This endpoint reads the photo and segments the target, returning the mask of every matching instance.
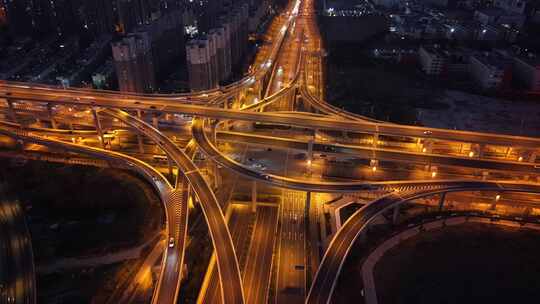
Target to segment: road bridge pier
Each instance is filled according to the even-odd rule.
[[[105,140],[104,141],[103,131],[101,123],[99,119],[99,116],[95,108],[93,107],[92,106],[91,111],[93,116],[95,127],[98,133],[100,143],[102,148],[105,149],[106,149]]]
[[[483,158],[484,157],[485,147],[487,145],[483,144],[479,144],[478,147],[478,156],[479,158]]]
[[[224,130],[229,130],[229,120],[224,120],[222,125]],[[224,100],[223,105],[223,109],[226,110],[229,108],[228,104],[228,100]]]
[[[537,154],[539,154],[535,151],[533,151],[530,155],[528,161],[532,163],[535,163],[536,162]]]
[[[175,180],[175,177],[173,171],[173,164],[171,159],[169,155],[166,156],[167,158],[168,174],[171,179],[171,180]]]
[[[144,145],[142,135],[138,132],[136,132],[137,139],[138,143],[139,153],[144,154]],[[137,118],[141,120],[142,120],[142,115],[141,110],[137,109]]]
[[[377,147],[379,139],[379,133],[375,133],[373,134],[372,143],[372,147],[375,148]]]
[[[425,153],[431,154],[433,150],[433,147],[434,143],[433,139],[424,139],[421,148],[422,146],[422,152]]]
[[[440,194],[438,208],[439,212],[441,212],[443,210],[444,206],[444,204],[446,196],[446,192],[443,192]]]
[[[256,212],[257,204],[257,183],[254,179],[254,181],[252,181],[251,194],[251,210],[254,214]]]
[[[47,103],[46,105],[50,123],[51,123],[51,127],[54,129],[57,129],[57,124],[55,118],[54,120],[54,116],[53,109],[51,103]]]
[[[307,163],[307,174],[310,175],[311,173],[313,158],[313,152],[314,138],[310,138],[308,142],[308,146]]]

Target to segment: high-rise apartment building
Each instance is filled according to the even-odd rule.
[[[206,38],[208,41],[209,50],[210,54],[210,66],[211,76],[210,74],[211,82],[211,87],[215,87],[219,85],[220,76],[219,73],[218,56],[217,43],[218,45],[217,37],[214,35],[207,34]]]
[[[182,11],[177,9],[164,12],[159,18],[153,20],[149,23],[138,27],[135,32],[143,31],[148,33],[150,39],[152,54],[154,61],[154,66],[156,73],[160,74],[164,72],[168,72],[171,68],[170,64],[174,59],[184,54],[184,40],[182,16]]]
[[[524,84],[526,89],[533,92],[540,92],[540,57],[537,56],[531,53],[527,53],[519,55],[513,57],[514,65],[513,69],[517,80]]]
[[[238,67],[242,62],[247,50],[249,30],[249,17],[250,5],[246,2],[241,1],[237,2],[223,1],[222,6],[221,13],[214,18],[214,26],[205,31],[198,31],[204,39],[196,39],[189,44],[186,51],[192,55],[188,55],[188,69],[192,90],[210,89],[218,85],[220,81],[224,81],[231,77],[233,67]],[[200,66],[202,61],[206,64],[211,65],[207,68],[211,75],[207,78],[199,76]],[[212,54],[215,52],[215,59],[210,55],[206,62],[202,54]],[[263,5],[260,2],[256,5]],[[256,28],[256,25],[251,26]]]
[[[128,35],[119,41],[112,43],[112,50],[114,63],[120,90],[128,92],[151,92],[155,90],[155,74],[152,55],[150,36],[145,32],[140,32]]]
[[[216,52],[216,62],[217,70],[216,68],[217,77],[218,81],[224,81],[229,77],[231,73],[230,50],[230,42],[228,41],[228,37],[226,37],[225,30],[223,27],[219,27],[210,30],[208,37],[215,42]]]
[[[209,89],[214,86],[214,80],[212,74],[212,70],[210,66],[211,58],[211,51],[208,39],[196,39],[189,41],[186,47],[187,55],[187,60],[189,76],[189,83],[192,91],[197,91]]]

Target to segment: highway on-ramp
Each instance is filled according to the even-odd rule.
[[[497,193],[506,192],[540,193],[540,186],[534,185],[519,184],[508,182],[451,181],[437,183],[431,183],[427,182],[423,184],[411,185],[401,187],[402,191],[395,191],[366,205],[354,213],[334,236],[326,251],[319,267],[317,271],[306,300],[306,304],[325,304],[329,303],[342,267],[349,252],[353,244],[359,235],[377,216],[390,209],[404,202],[431,195],[448,192],[471,191],[496,191]]]
[[[167,153],[177,165],[191,185],[201,204],[204,215],[207,221],[209,230],[216,254],[216,257],[222,290],[222,298],[225,303],[244,303],[242,283],[238,262],[230,233],[220,206],[214,193],[198,168],[186,154],[185,152],[180,149],[166,136],[147,123],[121,110],[116,110],[110,109],[103,112],[114,117],[136,129],[139,132],[150,138]]]

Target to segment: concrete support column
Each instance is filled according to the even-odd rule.
[[[422,152],[425,153],[432,153],[433,149],[433,140],[431,139],[425,139],[423,142]]]
[[[262,91],[263,85],[262,80],[258,80],[255,84],[253,90],[257,92],[257,98],[261,99],[262,97]]]
[[[211,138],[210,138],[212,143],[217,146],[217,135],[216,124],[212,124],[211,129]]]
[[[291,109],[292,111],[296,111],[298,109],[298,105],[300,104],[301,97],[302,98],[300,93],[296,94],[295,93],[295,98],[293,100]]]
[[[532,211],[532,209],[529,205],[524,211],[523,216],[524,218],[528,218],[530,215]]]
[[[257,194],[257,185],[256,181],[252,181],[251,202],[252,212],[256,212]]]
[[[297,94],[296,95],[296,90],[293,90],[291,94],[290,94],[288,106],[289,106],[289,111],[294,111],[295,109],[296,98]]]
[[[155,129],[159,130],[159,125],[158,118],[156,114],[153,114],[152,117],[152,124]]]
[[[498,193],[497,193],[490,208],[492,210],[496,210],[496,208],[497,204],[501,197],[502,196]]]
[[[313,139],[309,139],[308,144],[308,153],[307,158],[310,162],[313,158],[313,151],[314,139],[312,138]]]
[[[93,108],[91,110],[93,115],[95,127],[98,133],[99,139],[101,143],[102,148],[106,149],[104,139],[102,127],[100,122],[98,114],[95,108],[91,107]]]
[[[441,211],[443,210],[445,200],[446,196],[446,192],[444,192],[440,194],[440,196],[438,210]]]
[[[311,138],[308,142],[308,147],[307,164],[307,174],[310,175],[312,174],[312,170],[313,154],[313,146],[314,140],[312,139]]]
[[[309,213],[311,206],[311,193],[309,190],[306,194],[306,201],[304,211],[304,222],[306,231],[309,229],[310,217],[309,218],[310,213]],[[305,244],[307,247],[307,242]],[[307,253],[307,250],[306,251]]]
[[[169,176],[172,178],[174,178],[173,168],[173,164],[171,159],[170,156],[167,155],[168,172]]]
[[[374,133],[373,136],[372,142],[372,146],[375,148],[377,147],[379,139],[379,135],[378,133]]]
[[[20,152],[24,152],[25,148],[25,141],[21,139],[17,139],[16,142],[16,146],[15,146]]]
[[[139,153],[144,154],[144,147],[142,135],[138,132],[137,133],[137,138],[139,150]],[[137,110],[137,115],[138,119],[142,120],[142,114],[140,110]]]
[[[240,108],[241,106],[244,102],[242,99],[241,95],[239,94],[241,93],[236,93],[233,98],[235,98],[233,99],[237,101],[236,102],[239,106]]]
[[[53,106],[49,103],[47,103],[47,109],[51,126],[54,129],[58,128],[57,127],[56,121],[54,119],[54,115],[52,107]]]
[[[507,147],[505,154],[505,158],[508,158],[512,150],[512,147]]]
[[[179,189],[182,181],[183,174],[179,169],[175,177],[175,183],[174,185],[175,189]],[[189,189],[186,194],[184,195],[189,195]]]
[[[529,157],[528,161],[534,163],[536,160],[537,156],[537,152],[535,151],[533,151]]]
[[[11,99],[6,99],[8,107],[8,114],[11,120],[16,123],[19,123],[18,119],[17,118],[13,104],[13,100]],[[22,128],[22,123],[20,123],[21,128]]]
[[[229,121],[227,120],[225,120],[223,124],[223,126],[224,130],[228,131],[229,129]],[[228,100],[225,100],[223,104],[223,109],[226,110],[228,109]]]
[[[304,101],[301,94],[298,94],[296,97],[294,106],[294,110],[296,111],[301,110],[299,111],[305,110]]]
[[[479,158],[483,158],[484,157],[485,145],[486,144],[480,144],[478,147],[478,156]]]

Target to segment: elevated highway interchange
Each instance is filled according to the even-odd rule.
[[[164,247],[161,271],[153,297],[153,303],[174,303],[178,301],[187,230],[187,203],[191,189],[202,207],[214,248],[221,289],[220,298],[225,303],[244,303],[265,297],[270,284],[268,279],[270,268],[257,276],[251,267],[248,283],[243,281],[235,248],[222,209],[209,182],[192,159],[198,153],[205,154],[209,162],[225,167],[248,180],[278,188],[303,191],[309,197],[311,192],[350,193],[361,191],[383,190],[391,193],[359,210],[337,233],[327,250],[310,288],[306,288],[307,303],[329,303],[344,260],[353,242],[371,220],[389,208],[416,198],[437,193],[474,190],[481,191],[538,193],[539,164],[536,159],[540,144],[539,138],[399,125],[375,120],[338,109],[323,100],[322,46],[315,22],[313,0],[297,0],[292,2],[271,28],[272,43],[263,52],[247,75],[232,85],[199,93],[172,95],[144,95],[77,89],[61,89],[56,87],[19,83],[0,83],[1,115],[0,133],[22,141],[80,153],[120,163],[138,172],[154,185],[162,200],[166,214],[167,239],[172,238],[176,247]],[[216,141],[274,147],[282,149],[305,151],[310,162],[314,152],[336,156],[414,164],[428,163],[442,167],[458,167],[531,176],[537,182],[452,179],[367,181],[363,180],[323,180],[268,173],[243,164],[220,150]],[[167,157],[169,165],[178,168],[174,185],[146,161],[133,157],[144,155],[146,149],[143,137],[151,140]],[[105,134],[119,130],[130,132],[139,138],[139,151],[105,145]],[[261,134],[253,130],[255,125],[284,126],[305,132],[304,136],[292,130],[289,136]],[[279,222],[270,216],[261,216],[261,222],[273,226],[286,219],[293,232],[305,232],[303,227],[291,224],[300,210],[290,210],[294,216],[287,218],[281,213]],[[337,134],[344,133],[371,140],[371,144],[345,143]],[[464,144],[469,148],[465,153],[449,153],[432,147],[451,147]],[[499,149],[506,150],[507,157],[490,157],[487,152]],[[426,150],[399,145],[404,141],[421,144]],[[74,143],[73,137],[92,138],[99,140]],[[243,290],[253,287],[264,292],[255,294],[250,291],[246,297]],[[177,129],[187,127],[192,131],[180,136]],[[180,125],[175,118],[181,115],[188,121]],[[180,144],[170,136],[183,138],[187,145]],[[327,134],[324,141],[317,139],[317,134]],[[275,216],[275,209],[265,209],[268,214]]]

